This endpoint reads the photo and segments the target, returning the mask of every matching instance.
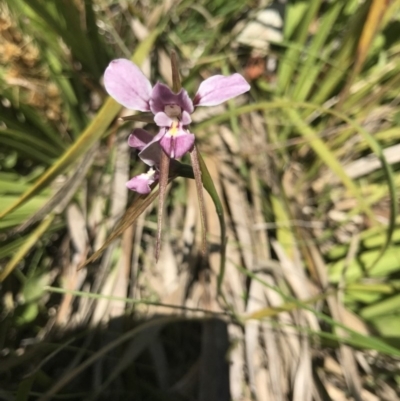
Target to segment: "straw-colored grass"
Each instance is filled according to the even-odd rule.
[[[240,0],[159,1],[59,0],[7,0],[0,5],[0,286],[2,304],[0,318],[0,398],[6,400],[242,400],[397,400],[400,396],[399,252],[400,230],[397,216],[400,160],[399,140],[400,0],[276,2],[269,10],[269,23],[280,20],[272,10],[282,12],[282,26],[256,22],[268,5]],[[133,127],[146,126],[141,122],[117,119],[132,114],[106,95],[101,77],[109,61],[118,57],[132,58],[150,78],[171,84],[170,51],[178,53],[182,84],[192,96],[202,80],[214,74],[242,73],[251,84],[251,91],[220,107],[195,110],[192,127],[202,159],[207,249],[203,256],[201,218],[195,181],[189,168],[167,186],[160,259],[155,262],[159,189],[144,197],[128,192],[124,183],[143,167],[125,141]],[[250,27],[261,30],[249,36]]]

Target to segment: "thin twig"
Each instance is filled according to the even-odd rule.
[[[158,224],[157,229],[157,233],[155,255],[156,263],[159,258],[161,246],[161,236],[164,207],[165,198],[169,175],[169,170],[170,160],[169,156],[162,151],[160,154],[160,166],[159,189],[159,202],[158,217],[157,222]]]

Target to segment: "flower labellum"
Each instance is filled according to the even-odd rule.
[[[147,194],[151,192],[151,188],[150,185],[154,183],[157,179],[158,173],[152,168],[150,168],[147,173],[144,173],[134,177],[126,183],[126,185],[129,189],[137,192],[140,194]]]

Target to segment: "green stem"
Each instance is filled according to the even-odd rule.
[[[202,176],[202,180],[204,187],[207,191],[211,197],[215,206],[220,225],[221,250],[220,253],[221,258],[220,261],[220,269],[217,281],[217,286],[218,294],[222,296],[221,288],[225,272],[226,252],[226,227],[223,206],[210,174],[204,161],[200,153],[198,153],[199,160]]]

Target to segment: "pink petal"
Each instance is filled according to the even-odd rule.
[[[250,86],[244,78],[240,74],[236,73],[227,77],[220,75],[216,75],[209,78],[202,82],[194,99],[194,106],[213,106],[218,105],[228,100],[246,92],[250,89]]]
[[[129,109],[141,111],[149,111],[150,109],[149,103],[152,90],[151,84],[138,67],[132,62],[126,59],[118,59],[111,61],[104,74],[104,84],[107,91],[117,102]]]
[[[128,139],[128,145],[133,148],[138,150],[142,150],[146,145],[152,141],[153,137],[150,133],[140,128],[138,128],[133,130]]]
[[[169,135],[167,132],[160,141],[160,145],[165,152],[169,157],[174,159],[177,158],[181,158],[185,154],[193,149],[194,144],[195,140],[195,136],[187,131],[181,130],[179,134],[175,135]]]
[[[127,188],[134,191],[138,192],[140,194],[147,194],[151,192],[151,188],[150,185],[154,183],[156,180],[155,174],[154,170],[150,170],[150,172],[141,174],[137,176],[134,177],[126,183]]]
[[[155,114],[154,120],[156,124],[160,127],[169,127],[173,125],[173,121],[166,113],[162,112],[159,112]],[[189,113],[185,111],[182,111],[182,115],[181,118],[180,123],[185,126],[190,124],[192,120]]]
[[[170,117],[169,117],[163,112],[157,112],[154,117],[154,122],[160,127],[167,127],[171,126],[173,121],[172,121]]]
[[[192,121],[189,113],[185,111],[183,111],[182,114],[181,122],[183,126],[188,125],[192,122],[190,121]]]
[[[152,91],[150,104],[151,110],[154,114],[160,112],[164,112],[165,105],[178,105],[184,110],[191,114],[194,109],[192,101],[187,94],[186,90],[181,89],[179,93],[175,94],[169,87],[163,84],[158,82],[154,87]]]

